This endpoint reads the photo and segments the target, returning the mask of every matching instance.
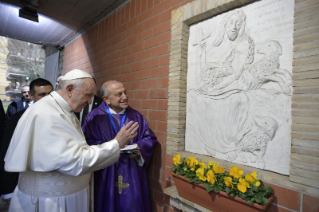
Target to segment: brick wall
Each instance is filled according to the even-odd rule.
[[[186,73],[186,58],[177,59],[178,66],[170,61],[174,58],[174,52],[187,52],[187,50],[178,49],[172,38],[175,32],[173,26],[171,31],[172,12],[190,2],[197,7],[193,12],[198,13],[205,6],[216,7],[206,15],[212,15],[227,9],[228,5],[236,6],[240,5],[246,1],[200,0],[195,1],[175,0],[132,0],[123,5],[102,21],[94,26],[87,32],[65,47],[64,54],[64,73],[75,68],[79,68],[93,74],[96,79],[99,87],[106,81],[110,79],[115,79],[123,82],[128,91],[131,106],[141,112],[146,118],[160,143],[156,146],[152,162],[148,170],[149,187],[153,211],[174,211],[169,204],[169,197],[163,193],[163,189],[175,184],[170,177],[170,169],[172,165],[172,156],[174,152],[183,150],[183,145],[178,145],[183,129],[167,123],[168,119],[172,123],[182,123],[175,117],[185,116],[185,112],[174,109],[185,107],[186,97],[182,95],[174,95],[175,91],[185,90],[186,83],[183,79]],[[290,183],[288,177],[268,174],[262,179],[274,186],[275,192],[275,201],[268,211],[316,211],[319,207],[319,195],[309,185],[306,189],[296,181]],[[311,36],[312,46],[318,47],[318,13],[312,12],[297,20],[304,23],[304,28],[309,27],[314,36]],[[294,80],[307,80],[316,83],[318,79],[318,63],[314,63],[312,71],[307,70],[294,77]],[[319,5],[317,0],[297,1],[296,6],[312,8],[316,11]],[[314,145],[308,148],[318,149],[318,138],[312,139],[294,137],[296,141],[307,142]],[[181,35],[180,39],[177,43],[184,43],[183,33],[187,32],[187,28],[181,23],[182,31],[176,31],[177,35]],[[310,86],[314,93],[318,93],[318,83],[314,85],[301,84],[301,90]],[[317,99],[308,101],[317,101],[311,108],[316,115],[319,108]],[[308,131],[306,129],[304,134],[315,135],[317,130]],[[312,54],[314,58],[318,55],[318,50],[314,50]],[[312,129],[318,129],[318,118],[317,121]],[[314,164],[318,165],[318,154]],[[171,148],[176,141],[176,149]],[[304,148],[295,147],[300,152]],[[167,137],[174,138],[168,142]],[[186,6],[191,8],[191,3]],[[174,73],[170,70],[178,70]],[[298,146],[296,142],[293,147]],[[309,122],[303,125],[308,126]],[[303,40],[299,42],[309,42]],[[301,57],[304,52],[300,52]],[[173,100],[168,103],[168,99]]]

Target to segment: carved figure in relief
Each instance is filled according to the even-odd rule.
[[[287,70],[278,68],[280,67],[279,57],[282,53],[282,48],[279,42],[274,40],[269,40],[264,42],[256,48],[257,53],[263,54],[265,57],[253,64],[250,68],[250,74],[255,78],[250,85],[249,89],[257,89],[266,83],[270,82],[274,82],[281,88],[282,92],[288,95],[292,92],[290,88],[291,84],[291,79],[292,79],[291,75]]]
[[[264,161],[263,157],[265,153],[267,146],[268,142],[272,140],[275,136],[278,128],[278,122],[273,118],[269,116],[255,116],[253,120],[254,120],[254,124],[248,133],[244,135],[242,139],[238,142],[236,146],[237,148],[236,153],[241,157],[242,162],[246,163],[247,161],[245,154],[247,152],[251,153],[255,156],[250,158],[250,160],[253,163],[258,162],[258,168],[264,168]]]

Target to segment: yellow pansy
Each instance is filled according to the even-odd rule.
[[[200,179],[204,181],[206,181],[206,177],[204,175],[204,168],[199,168],[196,170],[196,174],[199,178]]]
[[[210,166],[214,166],[215,164],[215,163],[211,161],[207,164]]]
[[[201,169],[202,168],[207,168],[206,164],[202,162],[203,163],[199,163]]]
[[[176,154],[173,158],[173,162],[175,166],[177,166],[181,164],[180,158],[180,154]]]
[[[194,171],[196,169],[192,168],[191,167],[191,171]]]
[[[228,188],[229,187],[233,189],[234,188],[233,184],[232,179],[231,177],[224,177],[225,184]]]
[[[213,171],[211,170],[209,170],[206,175],[207,175],[207,181],[213,184],[215,183],[216,179]]]
[[[257,178],[256,180],[257,176],[257,173],[256,172],[252,172],[252,173],[246,175],[245,178],[246,181],[252,183],[255,187],[259,187],[260,186],[260,182]]]
[[[243,170],[235,166],[234,166],[230,168],[230,175],[234,177],[234,178],[238,178],[242,177],[243,173]]]
[[[187,168],[184,168],[184,171],[187,171]]]
[[[186,160],[188,166],[191,167],[192,167],[198,164],[198,162],[194,157],[190,156],[188,160],[187,158],[187,162]]]
[[[225,171],[226,170],[218,165],[220,164],[215,164],[213,167],[213,169],[216,174],[220,173],[224,173]]]
[[[239,182],[237,185],[238,190],[242,192],[242,193],[246,193],[248,187],[249,189],[250,187],[250,186],[246,181],[245,179],[241,178],[240,177]]]

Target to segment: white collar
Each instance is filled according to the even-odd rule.
[[[124,109],[118,113],[117,113],[109,107],[110,113],[113,114],[124,114],[126,110],[127,109]]]
[[[72,111],[72,109],[66,101],[55,91],[51,92],[50,94],[57,102],[61,107],[62,109],[71,113]]]

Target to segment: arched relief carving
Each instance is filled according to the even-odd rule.
[[[191,26],[188,47],[187,92],[185,150],[199,154],[208,155],[221,159],[259,168],[273,171],[283,174],[289,174],[290,161],[291,127],[292,64],[293,32],[293,12],[294,0],[282,1],[263,0],[219,15]]]

